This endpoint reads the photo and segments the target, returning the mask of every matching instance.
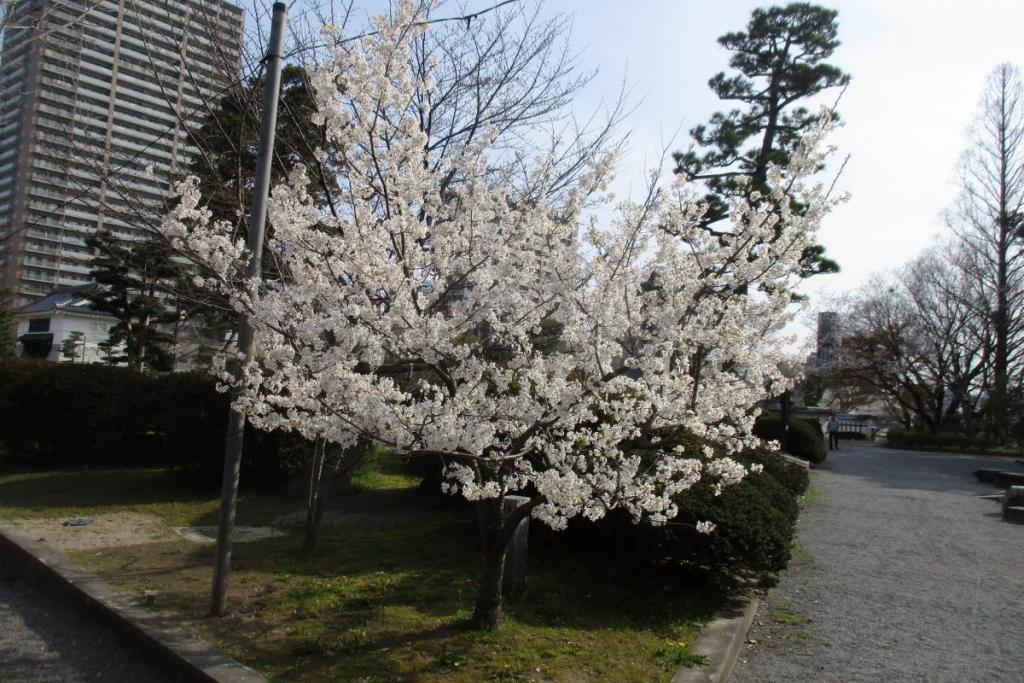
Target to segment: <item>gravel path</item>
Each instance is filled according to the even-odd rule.
[[[976,497],[998,489],[978,483],[970,473],[980,467],[1023,470],[1006,459],[918,453],[844,443],[813,476],[814,492],[800,520],[799,539],[802,550],[763,603],[731,679],[739,683],[779,681],[1024,681],[1024,526],[1001,522],[998,504]]]
[[[94,682],[155,683],[163,680],[155,670],[121,644],[113,633],[98,625],[84,615],[53,598],[30,587],[0,570],[0,681],[7,683],[75,683]]]

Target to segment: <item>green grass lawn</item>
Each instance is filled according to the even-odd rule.
[[[413,489],[417,481],[390,465],[373,462],[354,478],[358,493],[340,500],[343,523],[322,529],[320,554],[310,559],[301,556],[301,528],[293,528],[290,535],[235,545],[230,590],[231,615],[220,619],[206,618],[213,548],[181,540],[75,552],[72,557],[141,599],[144,591],[158,591],[150,606],[174,617],[199,635],[274,680],[347,681],[666,681],[680,665],[700,663],[701,657],[689,648],[701,623],[718,607],[720,597],[709,591],[624,580],[605,564],[540,548],[531,552],[526,596],[506,604],[506,623],[497,633],[476,632],[465,627],[474,603],[477,556],[472,525],[463,513],[428,509]],[[0,476],[0,518],[67,517],[126,510],[157,515],[170,526],[216,523],[216,494],[191,489],[155,470],[101,470],[78,472],[20,473]],[[244,496],[240,504],[240,524],[261,524],[302,502],[273,496]]]

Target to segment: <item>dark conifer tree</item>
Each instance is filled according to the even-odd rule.
[[[257,161],[262,79],[254,79],[245,87],[223,98],[207,116],[193,137],[193,141],[200,150],[189,171],[197,177],[205,205],[213,212],[213,218],[234,223],[240,236],[245,236]],[[327,206],[329,196],[337,187],[331,172],[330,146],[323,127],[313,123],[312,119],[316,109],[314,94],[306,72],[301,66],[289,65],[282,70],[279,109],[275,137],[271,187],[285,180],[292,167],[298,163],[304,166],[310,179],[308,190],[321,206]],[[317,149],[325,150],[328,155],[318,158]]]
[[[0,359],[14,358],[16,355],[16,344],[15,340],[16,332],[16,327],[11,310],[9,307],[9,300],[4,297],[0,296]]]
[[[724,221],[729,217],[728,198],[767,190],[767,172],[770,163],[787,164],[803,131],[817,123],[819,115],[806,107],[807,100],[830,88],[843,87],[849,83],[850,76],[826,61],[839,45],[837,11],[806,3],[793,3],[754,11],[744,31],[725,34],[718,39],[719,44],[732,53],[729,64],[733,73],[719,72],[709,82],[709,86],[723,102],[735,103],[737,108],[713,114],[708,122],[690,130],[692,144],[688,151],[675,153],[676,172],[705,183],[709,208],[705,221],[707,229],[724,231]],[[824,256],[824,248],[816,244],[804,252],[804,276],[838,271],[838,264]]]
[[[169,250],[158,240],[126,241],[117,238],[108,232],[100,232],[89,238],[86,243],[94,252],[92,278],[102,287],[91,298],[95,307],[114,316],[118,322],[111,327],[105,348],[109,351],[123,344],[122,353],[108,357],[109,362],[125,362],[129,368],[138,371],[145,369],[165,371],[173,369],[174,357],[169,347],[173,341],[173,336],[161,329],[160,324],[175,322],[177,316],[170,297],[165,292],[169,279],[180,276],[179,267],[172,259]]]

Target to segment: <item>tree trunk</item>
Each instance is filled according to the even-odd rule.
[[[503,616],[503,578],[506,554],[519,524],[530,516],[532,509],[546,500],[541,496],[537,496],[520,505],[512,505],[506,511],[505,496],[479,501],[475,503],[480,540],[481,566],[476,603],[472,620],[473,627],[485,630],[495,630],[500,627]]]
[[[324,500],[326,492],[324,489],[326,452],[326,439],[319,438],[314,442],[307,496],[305,534],[302,551],[304,555],[311,556],[317,551],[317,533],[322,516]]]
[[[503,574],[504,555],[503,551],[496,552],[492,546],[484,550],[482,558],[482,566],[473,618],[474,627],[484,630],[497,630],[501,625],[503,617],[502,607],[503,599],[501,587]]]
[[[495,630],[500,627],[502,619],[502,581],[504,558],[507,542],[501,542],[503,522],[502,517],[502,498],[479,501],[475,504],[481,548],[481,566],[476,603],[472,620],[473,626],[485,630]]]

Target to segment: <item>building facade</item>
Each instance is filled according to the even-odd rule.
[[[172,178],[185,174],[195,152],[187,132],[238,78],[244,18],[242,9],[222,0],[18,0],[10,12],[0,54],[0,290],[16,306],[28,304],[57,289],[90,282],[90,255],[85,239],[101,229],[125,240],[137,239],[163,213]]]
[[[45,359],[55,362],[95,363],[106,361],[101,344],[109,339],[109,329],[118,322],[114,317],[95,308],[90,299],[99,285],[88,284],[58,290],[22,308],[13,315],[17,328],[18,352],[21,356]],[[63,352],[64,342],[73,335],[78,335],[72,354],[69,358]]]
[[[822,367],[838,360],[841,343],[841,332],[839,314],[835,312],[819,312],[817,322],[817,340],[815,358],[815,362],[818,367]]]

